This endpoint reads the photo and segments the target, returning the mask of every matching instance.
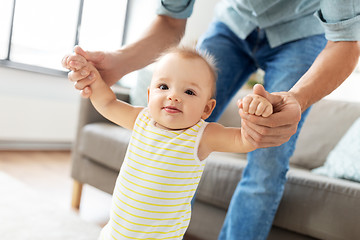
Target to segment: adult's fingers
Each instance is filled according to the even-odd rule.
[[[86,78],[89,77],[90,73],[90,72],[87,68],[83,68],[77,71],[70,71],[68,74],[68,79],[71,81],[75,82]]]
[[[241,125],[247,138],[254,146],[259,147],[271,147],[278,146],[288,141],[292,135],[296,132],[297,127],[292,125],[287,125],[279,127],[274,128],[263,126],[258,125],[242,119]]]
[[[259,136],[256,138],[263,139],[268,138],[268,140],[273,140],[277,138],[282,138],[286,139],[290,138],[293,134],[295,134],[297,129],[297,125],[293,124],[295,125],[289,124],[291,125],[285,125],[277,127],[270,127],[258,125],[243,119],[242,120],[242,125],[245,124],[245,126],[251,129],[256,132]]]
[[[74,52],[77,54],[82,56],[88,60],[92,60],[87,58],[89,58],[89,57],[87,52],[83,50],[80,46],[79,47],[78,45],[74,47]]]
[[[257,95],[259,95],[269,100],[272,105],[276,105],[280,104],[283,100],[283,97],[281,95],[270,93],[265,90],[264,86],[260,84],[255,84],[253,88],[253,93]]]
[[[84,89],[80,91],[80,93],[81,97],[85,98],[89,98],[91,96],[92,92],[91,88],[89,87],[85,87]]]
[[[67,55],[65,55],[62,60],[61,62],[63,67],[73,71],[77,71],[81,69],[84,65],[85,64],[87,63],[86,59],[82,56],[75,53]]]
[[[74,81],[74,87],[79,90],[83,90],[87,87],[91,85],[95,80],[94,73],[90,73],[87,77],[77,81]]]
[[[99,70],[103,67],[104,61],[106,55],[105,52],[101,51],[87,51],[83,50],[80,46],[75,46],[74,51],[75,54],[82,57],[91,63]]]
[[[277,141],[274,143],[275,142],[270,140],[272,139],[263,139],[260,141],[254,137],[254,131],[246,125],[247,124],[242,123],[242,127],[243,129],[242,133],[247,140],[248,141],[257,148],[261,148],[272,147],[282,145]]]
[[[286,111],[274,112],[273,114],[266,118],[246,113],[240,109],[239,112],[241,118],[253,123],[255,123],[262,126],[272,127],[276,127],[294,124],[297,124],[300,120],[301,115],[296,108],[293,112],[290,108],[288,112]]]

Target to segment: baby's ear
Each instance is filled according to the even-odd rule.
[[[205,120],[210,116],[216,105],[216,100],[214,99],[210,99],[207,103],[204,109],[204,111],[201,117],[201,118]]]

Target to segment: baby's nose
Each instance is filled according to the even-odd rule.
[[[172,101],[181,102],[181,100],[178,94],[174,93],[170,93],[168,96],[168,99]]]

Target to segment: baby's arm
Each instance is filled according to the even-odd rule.
[[[225,127],[220,124],[216,123],[209,123],[205,130],[202,138],[200,144],[198,153],[199,159],[203,159],[207,157],[210,153],[214,151],[221,152],[248,152],[252,151],[257,148],[247,140],[244,135],[242,128],[237,128]],[[264,117],[267,117],[271,115],[273,111],[272,104],[265,98],[261,96],[254,94],[249,94],[238,103],[238,107],[249,113]]]
[[[118,100],[116,96],[109,86],[104,82],[96,68],[90,63],[86,62],[82,68],[92,73],[95,80],[90,86],[92,90],[92,94],[90,97],[91,102],[98,112],[106,118],[115,123],[123,127],[128,129],[132,129],[136,119],[138,115],[143,108],[141,107],[135,107],[125,102]]]

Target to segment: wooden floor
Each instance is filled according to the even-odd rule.
[[[71,153],[68,151],[0,151],[0,171],[4,172],[9,175],[19,180],[29,187],[37,191],[41,194],[49,198],[61,208],[67,211],[72,211],[71,204],[72,180],[70,176],[71,158]],[[80,210],[78,213],[83,220],[96,224],[102,227],[107,223],[111,205],[111,195],[98,190],[88,185],[84,185],[81,202]],[[183,240],[199,240],[188,235]]]
[[[70,168],[71,160],[69,151],[0,151],[0,171],[4,172],[13,177],[19,180],[31,188],[37,191],[41,194],[45,195],[58,204],[58,206],[68,211],[72,210],[70,206],[71,200],[72,184],[72,180],[70,176]],[[85,185],[83,191],[80,210],[78,213],[83,220],[103,226],[108,221],[111,199],[110,195],[89,186]]]

